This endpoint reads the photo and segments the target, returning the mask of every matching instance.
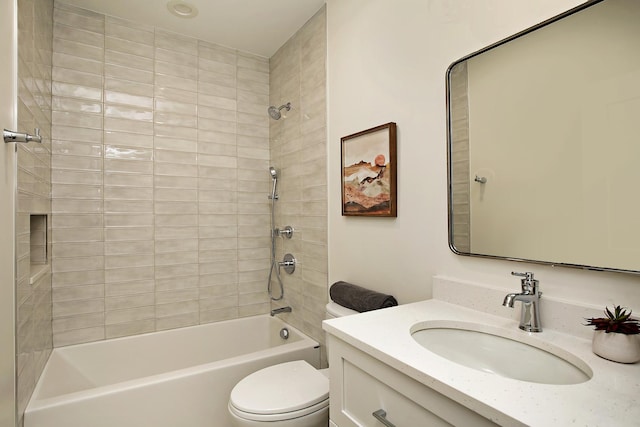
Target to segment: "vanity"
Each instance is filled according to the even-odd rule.
[[[619,364],[597,357],[591,350],[590,329],[583,326],[582,314],[597,313],[594,308],[565,305],[562,301],[542,300],[544,331],[535,333],[519,330],[514,310],[501,306],[504,290],[439,278],[434,278],[434,299],[327,321],[323,323],[329,348],[331,419],[332,427],[368,426],[374,427],[457,426],[623,426],[636,425],[640,417],[640,364]],[[585,376],[563,381],[563,372],[550,372],[550,378],[516,379],[473,365],[474,359],[482,357],[479,346],[470,343],[466,353],[470,363],[466,365],[424,347],[413,334],[433,326],[464,330],[474,329],[540,349],[576,368]],[[513,351],[514,366],[535,363],[528,353],[508,347],[501,353]],[[532,370],[557,369],[543,364]],[[554,378],[560,378],[560,384],[549,384]]]

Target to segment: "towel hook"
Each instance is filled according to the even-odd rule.
[[[28,143],[32,141],[38,143],[42,143],[42,139],[39,128],[34,128],[34,135],[12,131],[5,129],[3,131],[3,138],[5,143],[15,142],[22,143]]]

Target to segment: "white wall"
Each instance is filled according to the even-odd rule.
[[[447,240],[445,72],[449,64],[465,55],[579,4],[576,0],[549,0],[464,2],[449,0],[328,0],[328,159],[329,283],[346,280],[378,290],[392,293],[403,303],[430,298],[432,275],[439,274],[517,290],[520,282],[509,275],[511,271],[534,271],[546,295],[603,306],[614,302],[635,308],[640,314],[640,276],[585,271],[530,264],[456,256],[449,250]],[[394,120],[398,126],[398,217],[394,219],[341,217],[340,210],[340,137]]]
[[[16,387],[15,380],[16,376],[15,329],[15,263],[14,247],[15,177],[16,157],[14,153],[15,144],[6,144],[0,140],[0,217],[0,426],[14,426],[16,421]],[[17,121],[17,4],[10,0],[0,0],[0,50],[3,55],[3,67],[0,67],[0,128],[16,129]]]

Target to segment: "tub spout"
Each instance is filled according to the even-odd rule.
[[[287,313],[292,312],[292,308],[290,306],[287,306],[279,308],[275,309],[272,309],[270,313],[272,317],[273,316],[281,313]]]

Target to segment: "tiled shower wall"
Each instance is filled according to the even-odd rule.
[[[49,257],[51,248],[46,242],[46,234],[50,235],[51,213],[50,191],[51,141],[51,81],[53,0],[18,0],[18,127],[17,131],[34,134],[34,128],[40,128],[42,143],[16,143],[17,157],[16,265],[17,367],[17,387],[18,425],[22,425],[22,415],[52,349],[51,310],[51,277]],[[30,221],[32,214],[39,215],[40,223]]]
[[[452,194],[456,195],[450,202],[455,213],[451,219],[453,230],[452,238],[455,248],[462,252],[471,252],[470,235],[471,225],[470,202],[469,142],[469,114],[467,66],[464,62],[459,64],[451,70],[450,83],[450,98],[456,102],[451,102],[452,108],[450,129],[452,142],[450,157],[455,172],[452,177]]]
[[[265,290],[269,263],[269,124],[266,112],[269,101],[269,61],[260,57],[55,2],[54,19],[52,172],[53,214],[53,327],[55,346],[71,344],[264,313],[270,309]]]
[[[326,71],[326,8],[322,7],[270,60],[270,105],[279,106],[291,101],[292,109],[282,119],[270,121],[271,143],[271,159],[279,174],[279,198],[276,204],[276,227],[292,226],[295,230],[292,239],[278,239],[277,258],[281,261],[285,253],[292,253],[298,261],[295,273],[291,276],[281,272],[285,290],[284,300],[275,302],[274,306],[292,306],[292,314],[281,315],[290,323],[323,343],[324,335],[320,324],[324,318],[327,299],[327,222]],[[279,292],[274,280],[274,292],[277,297]]]

